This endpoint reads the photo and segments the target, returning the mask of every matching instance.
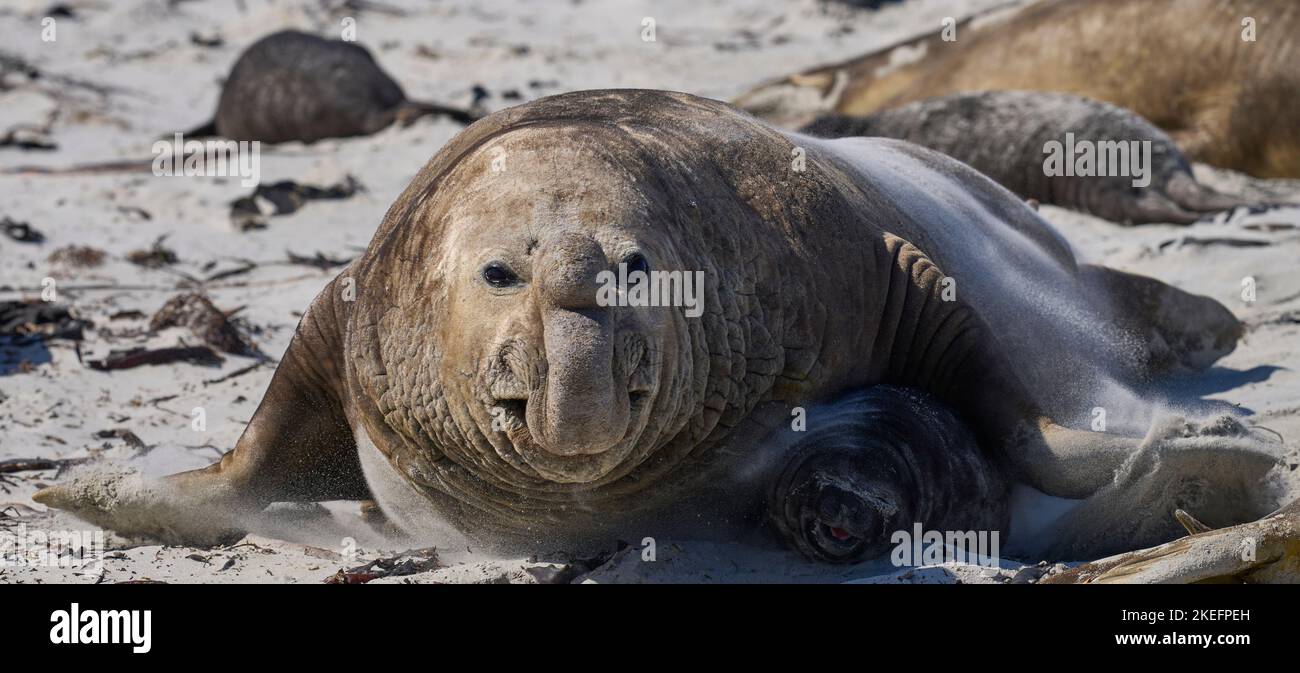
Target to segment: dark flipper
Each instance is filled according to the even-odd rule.
[[[1189,173],[1179,173],[1170,178],[1164,189],[1168,197],[1181,208],[1198,213],[1214,213],[1232,210],[1241,207],[1251,208],[1268,205],[1249,198],[1225,194],[1200,183]]]
[[[408,125],[424,115],[444,115],[459,123],[467,125],[479,120],[482,115],[470,110],[437,103],[417,101],[406,101],[400,106],[396,115],[396,121],[403,125]]]
[[[1239,320],[1222,304],[1211,298],[1186,292],[1156,279],[1099,266],[1086,264],[1080,266],[1080,276],[1095,307],[1118,326],[1145,342],[1147,352],[1140,357],[1138,377],[1142,379],[1180,371],[1201,371],[1233,351],[1245,330]]]

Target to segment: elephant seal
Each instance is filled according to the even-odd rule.
[[[367,49],[350,41],[330,40],[298,31],[284,30],[259,39],[239,56],[222,89],[215,118],[182,134],[190,139],[217,135],[231,140],[276,143],[295,141],[309,143],[324,139],[369,135],[397,122],[406,125],[424,115],[441,114],[466,125],[479,117],[476,113],[436,103],[410,101],[397,83],[379,67]],[[17,166],[0,169],[0,174],[66,175],[153,171],[155,164],[153,159],[82,163],[66,167]]]
[[[1168,135],[1131,112],[1115,106],[1067,94],[1030,91],[988,91],[923,100],[866,116],[826,115],[802,128],[801,132],[820,137],[873,136],[896,138],[923,145],[965,162],[1022,197],[1089,213],[1112,221],[1135,224],[1156,223],[1190,224],[1211,213],[1254,204],[1217,192],[1195,181],[1190,165]],[[1099,167],[1098,161],[1106,161],[1110,168],[1100,175],[1076,175],[1074,171],[1048,171],[1052,143],[1066,162],[1074,165],[1077,156],[1064,148],[1089,144],[1094,154],[1088,166]]]
[[[1082,498],[1102,488],[1139,448],[1160,452],[1162,465],[1186,465],[1207,440],[1232,463],[1191,487],[1148,494],[1151,511],[1123,513],[1163,521],[1162,506],[1174,497],[1213,524],[1219,478],[1266,472],[1276,460],[1240,433],[1206,439],[1191,423],[1180,434],[1143,437],[1066,428],[1102,403],[1114,409],[1110,430],[1121,430],[1120,410],[1144,407],[1118,380],[1120,369],[1147,365],[1150,342],[1167,343],[1173,363],[1201,368],[1233,349],[1241,327],[1222,305],[1146,278],[1077,263],[1065,242],[1021,200],[964,164],[925,148],[889,139],[823,140],[781,132],[720,102],[663,91],[599,90],[560,94],[498,112],[470,126],[437,152],[389,209],[366,251],[330,282],[307,309],[247,429],[220,462],[127,492],[78,480],[40,491],[34,498],[115,529],[179,540],[208,540],[274,501],[373,498],[398,526],[418,534],[436,534],[443,520],[482,546],[538,549],[662,535],[735,535],[761,517],[768,487],[790,460],[820,463],[784,481],[786,497],[798,499],[785,530],[827,525],[839,546],[819,548],[819,556],[848,561],[879,545],[838,538],[878,534],[897,509],[960,513],[962,502],[917,507],[892,500],[891,491],[915,503],[930,499],[915,482],[935,472],[877,472],[898,459],[864,448],[862,460],[823,459],[788,447],[802,435],[790,419],[808,408],[884,384],[921,391],[955,410],[980,448],[954,464],[977,474],[976,454],[1006,478],[1058,496]],[[919,435],[916,406],[876,415],[901,427],[889,437],[954,447],[963,436],[948,427]],[[1148,298],[1155,306],[1122,317],[1143,329],[1111,328],[1101,309],[1124,310],[1093,290],[1101,287]],[[1178,532],[1155,526],[1123,542],[1172,537]],[[694,293],[679,290],[689,277],[701,279]]]
[[[407,123],[425,114],[443,114],[461,123],[470,123],[477,117],[466,111],[435,103],[409,101],[399,84],[380,68],[367,48],[353,42],[327,39],[295,30],[285,30],[263,37],[247,48],[238,58],[222,88],[214,119],[192,131],[189,135],[217,135],[234,140],[280,143],[292,141],[311,142],[323,139],[373,134],[397,121]]]
[[[798,126],[825,112],[859,116],[933,97],[987,90],[1044,90],[1072,93],[1129,109],[1167,131],[1191,159],[1265,178],[1300,177],[1300,122],[1294,101],[1300,97],[1300,72],[1293,66],[1300,49],[1300,6],[1290,0],[1050,0],[978,17],[957,28],[955,41],[944,41],[943,30],[871,54],[814,69],[755,88],[734,100],[737,106],[777,123]]]

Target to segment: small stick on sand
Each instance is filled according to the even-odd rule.
[[[37,458],[17,458],[0,461],[0,474],[7,474],[28,471],[61,470],[69,466],[80,464],[89,461],[90,458],[51,459]]]

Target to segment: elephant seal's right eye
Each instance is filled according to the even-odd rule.
[[[486,265],[482,271],[482,277],[487,284],[495,288],[502,288],[509,287],[518,283],[519,279],[516,274],[503,264],[498,262],[493,262]]]

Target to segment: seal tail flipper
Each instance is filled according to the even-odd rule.
[[[1168,198],[1183,209],[1197,213],[1210,213],[1228,211],[1241,207],[1251,208],[1269,205],[1248,198],[1225,194],[1200,183],[1189,173],[1178,173],[1170,179],[1165,188]]]
[[[1093,305],[1122,329],[1135,335],[1146,344],[1147,352],[1138,355],[1140,379],[1183,370],[1201,371],[1233,351],[1244,332],[1244,326],[1223,304],[1211,298],[1186,292],[1156,279],[1089,264],[1079,266],[1080,278]]]
[[[1043,555],[1056,559],[1087,559],[1157,544],[1177,538],[1184,531],[1174,513],[1181,508],[1189,508],[1214,526],[1232,525],[1252,520],[1274,507],[1262,486],[1266,474],[1277,465],[1282,449],[1227,416],[1199,426],[1172,416],[1158,420],[1132,454],[1116,469],[1113,479],[1060,519],[1041,538],[1047,545]],[[1059,443],[1074,431],[1061,429],[1048,441]],[[1077,434],[1069,440],[1088,439]]]
[[[341,339],[339,333],[348,304],[340,298],[338,278],[321,292],[303,317],[258,409],[232,451],[208,467],[172,475],[129,490],[130,497],[120,497],[116,482],[100,488],[90,479],[45,488],[32,498],[121,533],[150,535],[171,541],[211,543],[213,531],[230,530],[273,502],[369,498],[353,438],[339,395]]]
[[[1131,225],[1156,224],[1191,225],[1205,218],[1207,213],[1188,209],[1174,199],[1163,194],[1151,193],[1139,197],[1127,196],[1121,197],[1122,203],[1118,214],[1120,223]],[[1104,217],[1105,208],[1098,208],[1090,204],[1082,210]]]
[[[1004,448],[1015,477],[1051,496],[1089,500],[1060,523],[1064,541],[1080,554],[1096,553],[1103,544],[1129,548],[1171,539],[1180,529],[1171,512],[1182,506],[1192,506],[1204,519],[1221,525],[1239,522],[1268,511],[1252,511],[1265,474],[1279,463],[1280,448],[1228,415],[1203,423],[1193,423],[1177,416],[1164,416],[1153,422],[1144,438],[1067,428],[1041,417],[1032,430],[1024,428]]]
[[[444,115],[456,122],[467,125],[476,121],[483,116],[477,111],[451,106],[439,103],[420,101],[405,101],[399,108],[394,119],[402,125],[406,126],[423,116],[430,115]]]

